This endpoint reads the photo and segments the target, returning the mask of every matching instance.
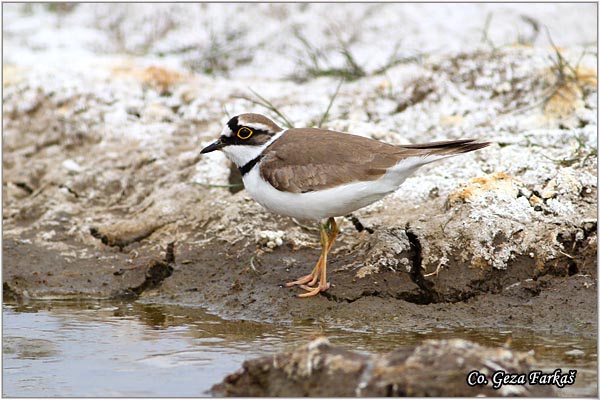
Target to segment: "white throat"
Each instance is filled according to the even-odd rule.
[[[242,145],[231,145],[227,146],[222,149],[228,159],[234,163],[235,163],[238,168],[243,166],[255,158],[263,152],[268,146],[282,135],[288,130],[285,129],[272,136],[270,140],[262,145],[258,146]]]

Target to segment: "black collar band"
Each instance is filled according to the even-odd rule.
[[[259,154],[258,156],[251,160],[241,167],[239,167],[239,170],[242,176],[243,176],[247,173],[262,159],[263,155]]]

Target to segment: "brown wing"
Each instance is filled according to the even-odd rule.
[[[377,179],[402,159],[413,156],[422,157],[432,154],[448,155],[475,149],[462,151],[458,149],[472,144],[473,140],[467,140],[433,143],[429,145],[396,146],[368,138],[339,132],[308,128],[289,130],[265,150],[260,172],[262,177],[280,191],[303,193],[332,187],[357,181],[368,181]]]
[[[386,169],[398,163],[398,148],[392,145],[362,137],[338,132],[307,128],[308,129],[290,129],[270,146],[266,149],[264,154],[268,154],[261,165],[261,176],[279,190],[288,192],[301,193],[327,188],[350,182],[375,180],[385,173]]]

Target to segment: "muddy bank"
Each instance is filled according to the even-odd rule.
[[[145,302],[200,306],[225,317],[278,322],[325,322],[351,329],[393,331],[412,330],[419,331],[430,328],[529,328],[556,333],[566,332],[588,336],[596,333],[596,278],[594,260],[590,257],[578,265],[579,272],[570,276],[566,270],[562,276],[553,274],[539,275],[525,264],[514,266],[515,274],[492,270],[474,271],[466,266],[443,272],[451,276],[441,280],[433,276],[416,278],[407,272],[386,271],[357,278],[357,271],[347,268],[348,263],[356,262],[357,255],[334,251],[330,267],[330,280],[333,284],[329,291],[311,300],[297,299],[298,289],[285,289],[278,285],[308,270],[320,252],[317,246],[294,249],[286,245],[257,256],[254,242],[240,242],[233,245],[223,242],[201,248],[190,244],[175,244],[175,261],[166,263],[164,251],[144,256],[141,249],[125,254],[116,250],[109,254],[93,253],[87,262],[72,262],[61,257],[60,253],[11,240],[5,240],[4,296],[18,299],[115,298],[139,298]],[[371,243],[377,236],[353,232],[349,228],[343,241],[352,239]],[[464,292],[457,292],[453,288],[461,283]],[[228,249],[224,255],[221,246]]]

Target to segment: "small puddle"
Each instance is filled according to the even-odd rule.
[[[207,390],[240,367],[245,360],[293,348],[321,335],[326,335],[332,343],[350,349],[365,352],[387,352],[401,346],[415,344],[427,339],[463,338],[488,346],[508,345],[513,349],[523,351],[534,350],[539,369],[550,372],[557,368],[578,370],[576,383],[559,391],[560,396],[597,396],[597,343],[595,338],[578,338],[567,335],[558,336],[523,330],[455,330],[433,329],[428,331],[395,333],[375,332],[353,332],[337,327],[329,327],[317,324],[271,324],[248,321],[228,321],[194,308],[132,303],[82,302],[41,302],[21,305],[3,304],[3,396],[18,397],[158,397],[207,396]]]

